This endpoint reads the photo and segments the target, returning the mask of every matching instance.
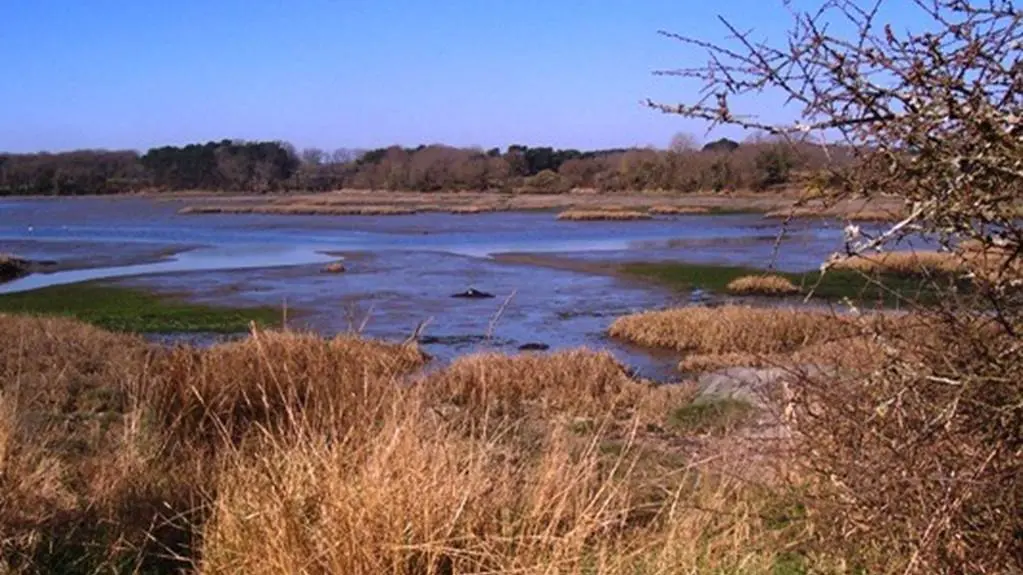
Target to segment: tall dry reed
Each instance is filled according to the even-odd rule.
[[[790,308],[764,308],[736,305],[727,305],[719,307],[690,307],[638,313],[617,318],[609,328],[609,335],[642,345],[706,354],[735,353],[768,354],[791,352],[811,344],[850,337],[856,333],[856,319],[825,311],[814,311]]]
[[[692,391],[635,382],[609,355],[583,351],[513,357],[490,355],[467,358],[433,374],[414,375],[424,358],[413,348],[344,337],[328,340],[295,333],[256,332],[247,340],[203,349],[150,347],[136,337],[109,334],[74,321],[3,316],[0,325],[0,485],[0,556],[5,570],[16,572],[104,572],[122,570],[168,573],[190,568],[203,572],[435,573],[461,571],[672,573],[687,569],[770,572],[783,541],[762,519],[771,498],[716,471],[685,463],[686,436],[673,434],[664,422],[671,410],[690,400]]]

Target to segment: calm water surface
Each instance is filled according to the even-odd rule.
[[[270,304],[288,308],[291,324],[329,334],[350,329],[389,339],[403,339],[422,324],[427,350],[443,360],[467,352],[491,349],[510,351],[525,343],[542,342],[556,349],[583,345],[607,349],[648,377],[668,378],[678,358],[653,354],[609,340],[603,334],[615,315],[686,302],[690,296],[609,276],[495,262],[490,256],[506,252],[548,253],[590,261],[686,261],[775,267],[795,271],[813,268],[840,245],[839,229],[803,223],[792,225],[776,254],[775,247],[779,226],[756,215],[680,216],[633,222],[558,222],[550,212],[501,212],[466,216],[436,213],[396,216],[177,215],[183,203],[133,199],[90,199],[0,201],[0,248],[28,258],[54,260],[62,267],[58,272],[32,275],[0,286],[0,294],[86,280],[103,280],[188,296],[197,301],[228,304]],[[449,296],[470,286],[495,294],[494,300],[459,300]],[[340,275],[320,274],[322,264],[345,256],[349,272]]]

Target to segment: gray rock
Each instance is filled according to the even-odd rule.
[[[764,405],[767,401],[768,397],[783,377],[791,373],[786,370],[779,368],[762,368],[734,367],[703,374],[698,378],[697,383],[699,390],[698,397],[704,399],[711,399],[730,398],[743,400],[755,405]]]

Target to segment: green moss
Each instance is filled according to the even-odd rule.
[[[937,285],[949,283],[953,279],[905,275],[885,274],[869,277],[855,271],[833,270],[821,276],[821,272],[815,270],[800,273],[768,272],[787,278],[802,289],[804,294],[812,290],[815,298],[826,300],[848,299],[868,304],[877,302],[889,306],[907,300],[926,302],[934,300]],[[621,267],[622,272],[628,275],[653,281],[681,290],[690,290],[696,288],[718,293],[727,293],[726,286],[732,281],[742,276],[768,273],[764,270],[749,267],[678,262],[665,262],[651,263],[639,262],[626,264]],[[963,290],[969,286],[959,285]]]
[[[114,331],[149,333],[175,333],[204,332],[227,333],[246,331],[252,321],[262,325],[273,325],[279,322],[279,312],[269,307],[247,308],[233,308],[186,303],[173,298],[151,294],[141,290],[83,283],[44,288],[20,293],[0,295],[0,312],[40,315],[68,316]]]

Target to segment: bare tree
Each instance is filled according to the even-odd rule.
[[[685,133],[678,133],[673,136],[669,147],[670,151],[678,153],[691,152],[698,150],[700,146],[696,137],[691,134]]]
[[[884,327],[865,334],[883,357],[879,366],[846,376],[802,377],[794,423],[805,470],[818,479],[812,500],[822,541],[872,572],[939,573],[1005,573],[1023,570],[1023,300],[1023,228],[1019,219],[1023,188],[1023,15],[1010,0],[909,0],[914,31],[901,31],[881,20],[883,1],[827,0],[814,11],[797,10],[788,2],[793,24],[786,38],[773,43],[754,40],[754,33],[722,19],[731,41],[719,44],[665,32],[661,33],[708,53],[706,66],[660,72],[697,81],[704,89],[697,101],[678,105],[649,101],[648,105],[663,112],[761,131],[794,142],[812,138],[826,155],[851,156],[852,165],[829,173],[826,195],[832,202],[851,197],[891,196],[904,201],[904,217],[873,236],[849,225],[846,249],[836,259],[873,252],[913,235],[931,235],[960,258],[965,276],[930,281],[932,298],[911,301],[913,324],[883,322]],[[740,107],[765,93],[780,94],[799,117],[794,122],[768,122]]]
[[[314,166],[318,166],[325,162],[326,154],[323,150],[316,148],[308,148],[303,150],[300,155],[301,162],[304,164]]]

